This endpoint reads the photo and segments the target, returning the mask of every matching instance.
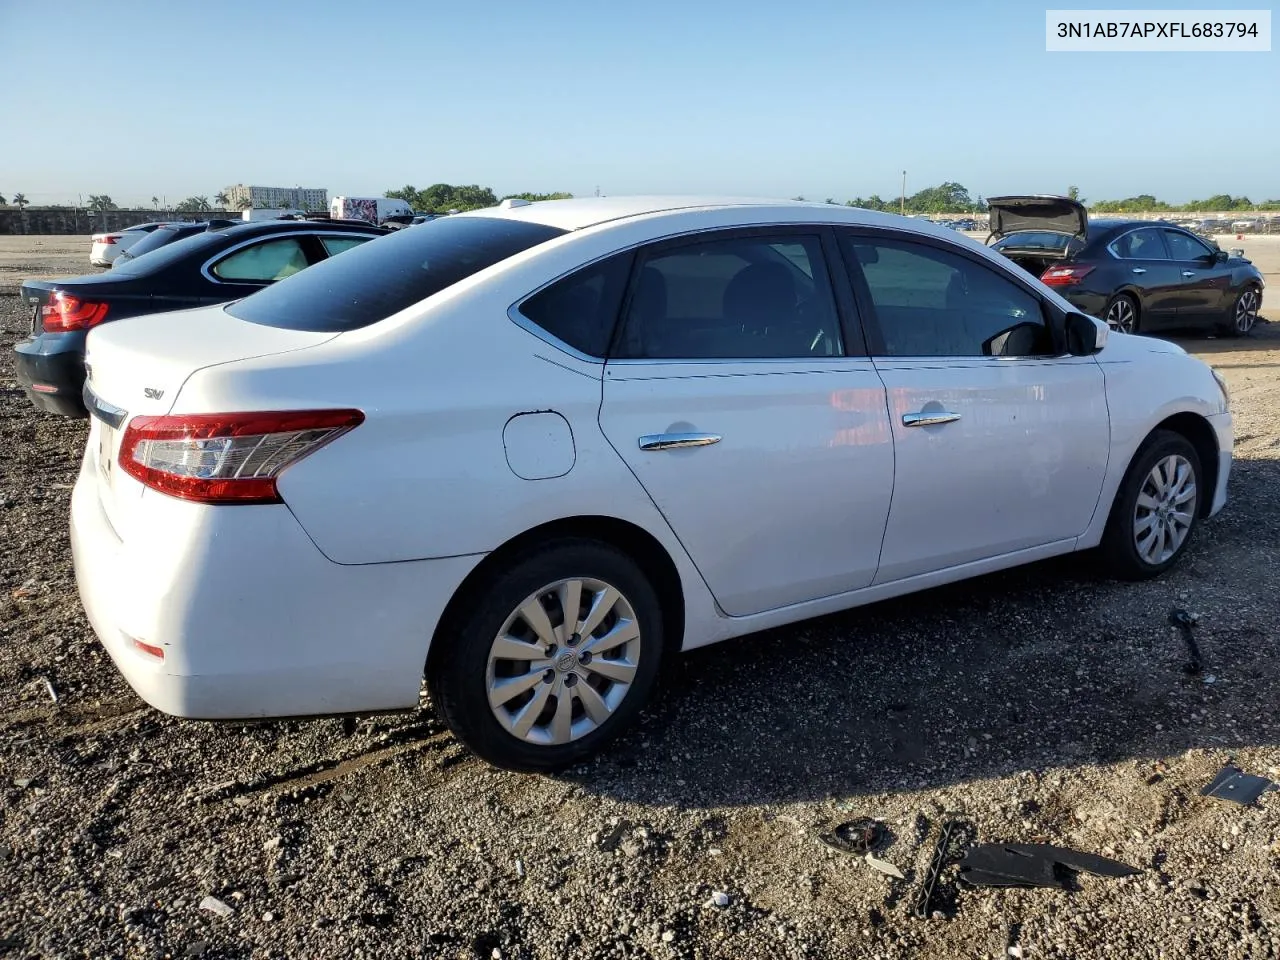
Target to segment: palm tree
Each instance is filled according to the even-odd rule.
[[[240,201],[239,206],[242,211],[253,209],[253,201],[248,197],[246,197]]]
[[[1,194],[0,196],[0,206],[5,205],[7,205],[7,201]]]
[[[154,208],[158,210],[159,208],[159,198],[154,195],[151,199]]]
[[[20,212],[29,202],[23,193],[18,193],[13,196],[12,205],[19,207]]]
[[[214,198],[220,209],[225,209],[228,202],[227,194],[223,191],[219,191]]]
[[[198,211],[207,211],[211,209],[210,203],[207,197],[203,196],[194,197]]]

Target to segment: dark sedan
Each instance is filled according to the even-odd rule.
[[[120,264],[107,273],[56,280],[28,280],[20,290],[31,317],[31,335],[15,345],[18,381],[37,409],[69,416],[85,416],[82,398],[85,343],[89,330],[102,323],[140,315],[183,309],[237,300],[351,247],[389,233],[378,227],[331,222],[314,224],[292,221],[257,221],[216,229],[205,229]]]
[[[227,219],[192,222],[174,222],[162,224],[128,249],[119,254],[113,263],[123,264],[161,247],[180,239],[210,230],[235,225],[241,222]]]
[[[1247,335],[1257,321],[1265,283],[1259,270],[1246,258],[1230,255],[1187,230],[1169,223],[1140,220],[1090,220],[1083,206],[1068,198],[1045,196],[996,197],[990,200],[992,246],[1054,289],[1084,313],[1105,319],[1111,325],[1128,333],[1148,333],[1170,328],[1207,327],[1224,336]]]

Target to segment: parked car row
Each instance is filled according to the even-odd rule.
[[[1173,328],[1204,327],[1222,335],[1236,337],[1248,334],[1257,322],[1265,283],[1262,273],[1245,257],[1229,255],[1215,244],[1169,222],[1113,219],[1090,219],[1082,204],[1061,196],[1011,196],[990,199],[992,246],[1061,294],[1079,310],[1102,319],[1126,333],[1147,333]]]
[[[89,331],[104,323],[147,314],[174,311],[239,299],[353,246],[388,233],[378,228],[335,221],[266,220],[221,226],[209,223],[161,224],[141,237],[108,273],[48,281],[28,279],[19,291],[30,312],[30,336],[14,345],[18,382],[37,409],[72,416],[87,415],[82,399],[85,342]]]
[[[333,224],[263,223],[203,232],[133,260],[122,274],[27,286],[36,344],[89,332],[84,399],[93,417],[72,504],[71,537],[80,593],[92,626],[127,680],[147,702],[179,717],[236,718],[412,709],[425,674],[432,700],[460,739],[492,763],[520,770],[555,770],[598,751],[637,717],[666,658],[677,651],[1050,556],[1096,547],[1106,568],[1127,579],[1157,576],[1184,554],[1198,524],[1224,506],[1233,441],[1228,396],[1213,371],[1172,344],[1110,330],[1006,255],[939,225],[831,205],[662,198],[592,198],[502,205],[388,233]],[[1012,205],[1029,228],[1089,244],[1086,224],[1035,223],[1036,208]]]

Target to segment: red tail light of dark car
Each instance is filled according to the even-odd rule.
[[[1052,287],[1070,286],[1080,283],[1084,277],[1094,270],[1094,266],[1088,265],[1054,266],[1045,271],[1040,278],[1043,283]]]
[[[102,322],[106,317],[109,307],[107,303],[82,300],[70,294],[60,291],[52,295],[51,301],[40,308],[45,332],[68,332],[88,329]]]

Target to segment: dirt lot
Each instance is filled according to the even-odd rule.
[[[79,612],[66,535],[66,509],[85,426],[35,414],[15,386],[9,348],[28,323],[16,296],[0,294],[0,957],[255,957],[696,958],[1003,957],[1012,942],[1028,957],[1280,958],[1280,793],[1249,809],[1198,795],[1228,757],[1252,772],[1280,776],[1280,322],[1262,325],[1247,342],[1187,341],[1231,382],[1238,440],[1228,510],[1202,528],[1186,562],[1160,581],[1130,586],[1096,579],[1086,558],[1047,563],[701,650],[673,664],[643,725],[602,760],[556,778],[499,774],[461,751],[430,713],[238,726],[173,721],[143,706],[116,673]],[[1055,842],[1114,856],[1143,870],[1128,880],[1083,877],[1076,891],[945,891],[944,917],[917,921],[911,910],[942,812],[958,810],[984,840]],[[88,247],[76,238],[2,238],[0,287],[22,276],[81,272]],[[906,873],[900,882],[817,843],[816,833],[859,814],[885,819],[894,839],[881,855]],[[1173,606],[1198,613],[1204,674],[1185,674],[1186,650],[1166,620]],[[1270,274],[1272,300],[1280,295],[1280,244],[1244,243]],[[199,907],[210,894],[231,908],[225,917]]]

